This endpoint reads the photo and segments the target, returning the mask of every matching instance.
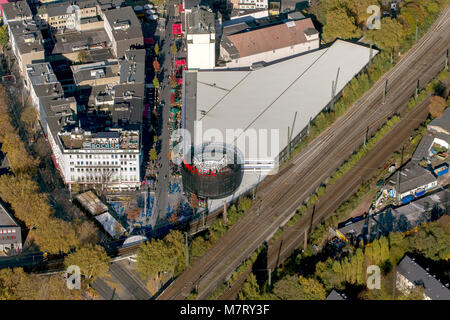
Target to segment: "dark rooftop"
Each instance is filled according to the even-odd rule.
[[[434,300],[450,300],[450,291],[448,287],[445,286],[449,284],[443,284],[426,270],[418,264],[411,258],[406,254],[397,267],[397,271],[417,286],[422,285],[425,289],[425,295]]]
[[[146,49],[140,49],[138,50],[129,50],[125,52],[125,57],[120,63],[120,83],[143,83],[145,80],[145,67]]]
[[[347,300],[347,297],[346,299],[345,295],[338,293],[334,288],[326,298],[326,300]]]
[[[33,51],[38,52],[44,51],[43,42],[43,37],[41,32],[34,22],[30,21],[15,21],[9,23],[9,27],[11,32],[12,33],[21,54],[29,53]]]
[[[201,34],[206,33],[204,34],[214,33],[215,29],[215,18],[214,14],[211,9],[203,6],[195,6],[192,10],[187,16],[187,33],[192,34]]]
[[[9,21],[17,19],[23,19],[25,18],[30,19],[32,16],[31,10],[27,2],[25,1],[16,1],[14,2],[2,3],[1,5],[3,12],[3,14],[6,18]]]
[[[111,27],[113,36],[116,41],[132,39],[139,38],[143,38],[142,30],[141,25],[136,15],[131,7],[123,7],[104,12],[105,18],[108,22]]]
[[[365,219],[340,227],[338,231],[356,245],[363,239],[365,243],[369,243],[381,235],[385,235],[391,232],[400,231],[404,232],[410,230],[415,227],[424,222],[434,220],[444,213],[448,212],[450,200],[450,190],[443,190],[404,205],[399,207],[385,209],[369,218],[367,224]]]
[[[442,128],[440,129],[448,134],[450,134],[450,109],[448,106],[445,110],[443,115],[442,116],[431,121],[428,125],[429,129],[431,127],[437,127]]]

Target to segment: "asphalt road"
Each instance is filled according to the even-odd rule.
[[[169,130],[168,126],[170,103],[170,92],[169,77],[171,70],[172,62],[171,45],[173,17],[174,1],[169,2],[169,8],[168,13],[169,17],[166,28],[163,45],[160,49],[160,56],[164,57],[164,61],[161,65],[163,80],[160,80],[160,96],[159,101],[165,103],[161,113],[162,117],[160,124],[161,126],[161,149],[158,158],[158,175],[156,181],[155,210],[150,219],[151,225],[155,227],[159,224],[165,222],[167,213],[168,201],[168,189],[170,174],[170,161],[168,157],[169,151]]]
[[[151,295],[146,288],[144,283],[134,273],[127,269],[126,265],[127,261],[123,260],[121,261],[116,261],[111,263],[109,273],[111,280],[120,284],[121,288],[116,291],[109,286],[106,281],[107,277],[105,279],[99,278],[94,281],[93,287],[102,298],[106,300],[150,300]]]
[[[252,208],[245,216],[228,231],[226,235],[182,274],[160,295],[159,299],[185,299],[197,285],[198,291],[197,299],[205,299],[248,257],[265,241],[270,240],[280,226],[287,222],[297,209],[348,157],[355,150],[362,144],[368,127],[370,136],[385,122],[387,118],[404,106],[414,92],[419,78],[422,86],[435,76],[442,68],[450,40],[450,35],[447,31],[450,27],[450,7],[441,16],[422,39],[399,61],[395,67],[384,76],[348,111],[282,168],[278,174],[267,178],[258,189],[258,196],[262,199],[260,215],[256,215],[256,208]],[[389,79],[386,105],[381,103],[385,79]],[[313,223],[319,223],[325,216],[316,214]],[[344,188],[341,192],[348,192]]]

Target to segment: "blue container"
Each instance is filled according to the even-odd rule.
[[[446,163],[443,164],[438,166],[434,169],[435,176],[436,175],[438,177],[448,173],[449,171],[449,165]]]
[[[407,196],[403,198],[402,198],[401,202],[402,204],[406,204],[414,200],[414,197],[411,195],[409,195]]]

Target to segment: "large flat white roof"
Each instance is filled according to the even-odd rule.
[[[297,112],[292,138],[296,137],[308,124],[309,120],[314,118],[331,102],[332,82],[335,81],[339,70],[336,93],[340,92],[350,80],[366,66],[370,59],[370,48],[354,43],[338,40],[330,47],[292,58],[250,71],[223,70],[217,71],[187,71],[185,75],[184,116],[185,127],[193,134],[193,139],[200,135],[193,121],[200,121],[203,133],[209,129],[216,129],[221,133],[225,142],[227,129],[242,129],[245,136],[252,129],[279,129],[279,149],[275,156],[287,146],[288,138],[288,126],[292,129],[295,113]],[[263,180],[268,173],[245,172],[240,188],[233,195],[221,200],[208,200],[209,209],[213,211],[221,206],[223,200],[230,201],[244,193]],[[246,159],[254,158],[249,152],[248,148],[242,151]],[[373,49],[372,56],[379,52]],[[199,144],[194,139],[193,144]]]
[[[331,102],[332,86],[332,81],[335,81],[339,70],[336,92],[340,92],[348,82],[368,64],[370,57],[370,49],[364,46],[340,40],[338,40],[329,47],[250,71],[223,70],[219,71],[187,71],[186,79],[190,79],[195,81],[186,81],[186,89],[187,95],[195,96],[195,99],[186,99],[186,117],[193,116],[195,111],[195,119],[201,122],[203,132],[209,129],[218,129],[225,139],[226,129],[243,129],[244,134],[250,129],[279,129],[279,153],[286,147],[288,140],[288,126],[292,127],[295,114],[297,112],[292,138],[298,135],[308,124],[310,118],[314,118]],[[241,150],[247,158],[247,150]],[[373,56],[379,51],[373,50]],[[194,128],[194,136],[198,134]]]

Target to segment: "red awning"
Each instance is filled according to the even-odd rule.
[[[154,39],[151,37],[147,37],[149,38],[144,38],[144,43],[147,44],[152,44],[150,45],[154,44]]]
[[[186,63],[185,59],[179,59],[181,60],[176,60],[176,66],[179,66],[186,65]]]
[[[3,9],[1,5],[10,2],[7,0],[0,0],[0,16],[3,16]]]
[[[172,27],[172,32],[174,35],[178,35],[182,34],[181,28],[181,24],[173,24]]]

